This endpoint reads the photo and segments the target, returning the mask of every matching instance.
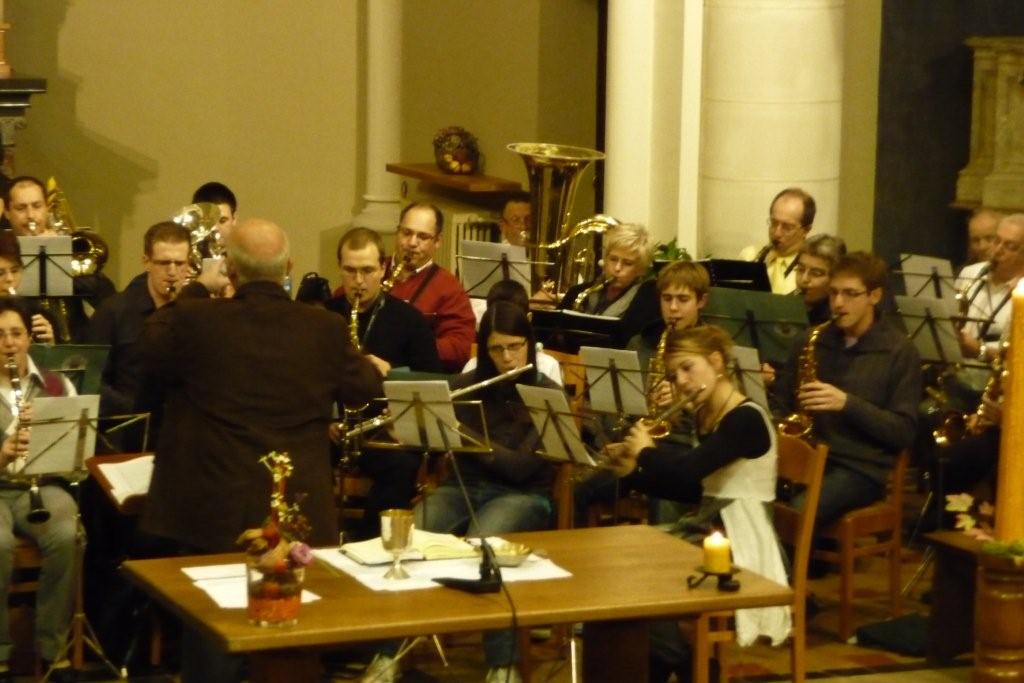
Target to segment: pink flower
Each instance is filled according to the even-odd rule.
[[[302,566],[308,566],[312,561],[314,556],[312,550],[307,544],[300,542],[292,542],[289,554],[290,559],[295,565]]]

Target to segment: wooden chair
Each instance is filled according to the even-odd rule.
[[[818,537],[833,540],[837,546],[835,550],[816,549],[813,558],[840,566],[840,603],[839,636],[841,640],[848,640],[853,632],[852,616],[854,563],[858,558],[879,555],[888,557],[890,610],[892,616],[898,616],[900,607],[903,491],[909,456],[909,452],[905,450],[900,453],[890,474],[887,497],[883,501],[848,512],[832,525],[818,533]],[[871,539],[867,544],[858,545],[858,540]]]
[[[811,544],[826,458],[828,450],[825,445],[813,446],[797,438],[780,434],[778,438],[778,478],[805,487],[805,503],[801,510],[794,509],[786,500],[773,503],[774,525],[781,542],[792,549],[791,585],[793,589],[791,651],[791,679],[798,683],[805,680],[807,569],[811,552]],[[709,675],[709,656],[713,644],[723,678],[727,676],[727,666],[725,656],[726,645],[733,640],[735,633],[728,625],[733,612],[714,612],[700,615],[695,621],[692,637],[693,655],[693,679],[696,683],[707,682]]]

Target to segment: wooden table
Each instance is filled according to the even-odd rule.
[[[925,539],[935,551],[935,566],[932,585],[932,598],[926,655],[929,664],[943,664],[949,662],[959,655],[974,650],[974,604],[977,569],[977,558],[982,542],[959,531],[940,531],[926,534]]]
[[[519,627],[585,621],[584,676],[593,681],[639,681],[647,678],[647,620],[656,617],[675,617],[716,610],[790,604],[792,590],[745,570],[736,576],[743,586],[735,593],[718,592],[712,579],[691,591],[685,581],[701,562],[700,549],[655,529],[643,525],[513,534],[506,536],[546,552],[554,562],[573,573],[571,578],[547,581],[517,582],[506,584],[515,604]],[[349,576],[340,576],[315,563],[307,573],[307,587],[323,599],[303,606],[298,625],[283,630],[250,626],[243,610],[220,609],[180,571],[182,567],[241,561],[240,554],[127,561],[123,568],[133,581],[184,620],[186,626],[197,628],[220,643],[227,652],[250,654],[252,681],[318,680],[316,647],[400,637],[506,628],[510,626],[510,609],[503,594],[472,595],[446,589],[373,593]]]

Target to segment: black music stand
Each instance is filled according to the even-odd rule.
[[[576,422],[576,415],[570,410],[564,391],[558,389],[517,384],[516,388],[530,413],[531,418],[540,438],[544,450],[537,450],[537,455],[549,460],[594,468],[599,467],[598,458],[592,453],[583,440]]]
[[[587,379],[591,411],[616,415],[620,423],[624,422],[627,416],[648,415],[646,388],[650,379],[645,380],[636,351],[585,346],[580,348],[580,355]]]
[[[948,259],[905,253],[900,255],[900,270],[893,273],[902,275],[904,290],[909,297],[923,296],[941,299],[954,299],[957,294],[955,284],[956,278],[953,274],[951,264]]]
[[[940,299],[924,296],[896,296],[895,301],[909,340],[914,344],[923,362],[946,365],[962,363],[964,359],[959,344],[959,337],[953,321],[957,318],[954,304],[951,299]]]
[[[582,346],[612,346],[620,334],[621,320],[610,316],[591,315],[569,310],[533,310],[532,315],[532,323],[538,340],[547,348],[571,354],[577,354]]]
[[[763,262],[713,258],[696,261],[708,271],[712,287],[736,289],[765,292],[771,292],[771,287],[766,266]]]
[[[20,295],[32,297],[65,297],[74,295],[72,278],[71,261],[73,255],[71,237],[67,235],[47,235],[43,236],[22,236],[17,238],[23,255],[24,275]]]
[[[469,296],[475,298],[485,298],[495,283],[504,280],[513,280],[521,284],[529,294],[531,285],[530,268],[548,264],[527,259],[526,248],[507,244],[462,240],[460,252],[457,256],[461,281]]]
[[[764,378],[761,367],[760,357],[757,348],[736,345],[732,349],[732,357],[728,370],[729,374],[747,397],[770,412],[767,397]]]
[[[762,359],[774,365],[784,364],[788,360],[793,343],[808,325],[807,311],[802,297],[717,287],[712,289],[701,317],[707,322],[722,327],[738,345],[756,348]]]

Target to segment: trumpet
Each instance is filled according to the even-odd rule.
[[[389,424],[398,419],[397,415],[387,414],[368,419],[347,428],[345,421],[336,423],[342,433],[341,439],[350,439]],[[464,388],[450,392],[451,399],[456,399],[497,383],[513,379],[535,367],[531,362],[523,366],[492,377]]]
[[[583,312],[587,299],[590,295],[603,289],[615,279],[612,277],[598,279],[598,282],[586,288],[579,293],[573,303],[572,309],[578,312]]]

